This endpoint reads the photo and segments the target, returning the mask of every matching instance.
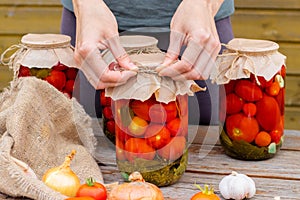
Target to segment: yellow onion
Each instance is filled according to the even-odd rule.
[[[164,199],[163,195],[161,191],[156,185],[146,182],[145,181],[142,176],[139,172],[133,172],[129,177],[130,183],[124,183],[117,186],[113,187],[109,194],[108,199],[109,200],[162,200]]]
[[[77,191],[80,186],[80,181],[77,175],[71,170],[70,165],[71,161],[73,158],[76,152],[77,151],[73,150],[70,155],[66,156],[65,159],[64,163],[60,166],[49,169],[44,175],[42,179],[42,180],[46,185],[54,190],[59,192],[67,196],[72,197],[76,196]]]

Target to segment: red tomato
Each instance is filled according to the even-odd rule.
[[[256,113],[257,109],[255,104],[253,103],[247,103],[245,104],[244,104],[242,109],[243,109],[244,114],[248,117],[253,117]]]
[[[72,93],[74,88],[74,85],[75,81],[73,80],[67,80],[64,88],[64,91],[67,91],[68,93]]]
[[[226,113],[229,114],[233,114],[237,113],[241,111],[244,104],[244,100],[236,95],[237,94],[231,93],[226,96]]]
[[[51,70],[50,75],[45,78],[45,80],[56,88],[61,92],[64,87],[66,83],[66,77],[64,72],[56,70]]]
[[[159,149],[168,144],[171,138],[171,134],[169,130],[164,126],[159,124],[152,124],[148,126],[146,130],[145,135],[146,140],[149,145],[156,149]]]
[[[149,109],[155,104],[155,100],[152,98],[149,99],[143,102],[138,100],[134,100],[131,102],[130,103],[130,107],[135,115],[147,121],[150,121],[149,113]]]
[[[106,200],[107,196],[107,192],[105,187],[103,184],[96,182],[91,178],[90,178],[88,179],[87,179],[86,183],[81,185],[78,190],[76,194],[76,197],[91,197],[95,199],[96,200]]]
[[[182,156],[186,147],[186,141],[185,137],[181,136],[175,136],[177,137],[173,137],[169,143],[165,146],[157,151],[158,155],[165,159],[170,160],[175,160]]]
[[[121,140],[120,142],[120,139],[116,138],[116,158],[119,160],[126,160],[125,152],[124,150],[125,146],[124,148],[124,144]]]
[[[24,77],[31,76],[30,69],[27,67],[21,65],[19,70],[18,77]]]
[[[260,88],[254,83],[248,80],[241,79],[236,83],[235,92],[236,94],[244,100],[246,101],[250,101],[251,102],[260,100],[263,96],[263,94]]]
[[[117,125],[116,127],[115,125],[115,130],[116,136],[120,141],[124,142],[131,138],[132,138],[132,136],[126,133],[129,131],[125,128],[122,128],[122,129]]]
[[[177,116],[177,107],[175,102],[171,102],[167,104],[163,103],[157,103],[153,105],[152,106],[149,111],[149,114],[151,122],[159,123],[163,123],[168,122],[176,118]]]
[[[145,139],[139,138],[131,138],[125,142],[125,151],[126,149],[125,155],[128,161],[133,162],[135,158],[142,158],[148,160],[153,160],[155,156],[156,153],[154,148],[148,145]]]
[[[113,114],[111,107],[107,106],[105,107],[104,107],[102,111],[103,115],[106,119],[110,120],[114,119]]]
[[[238,141],[243,140],[250,143],[254,140],[259,131],[259,127],[258,123],[256,119],[252,117],[247,117],[244,115],[239,113],[229,116],[226,120],[226,128],[228,136],[233,140],[234,140]]]
[[[180,119],[181,118],[176,118],[167,123],[166,127],[168,128],[170,132],[172,137],[179,136],[186,136],[188,132],[188,122],[185,120],[189,119],[187,117]]]
[[[278,130],[274,130],[270,132],[271,140],[271,141],[276,143],[277,144],[280,142],[282,134],[282,132]]]
[[[231,80],[229,83],[225,84],[224,85],[226,93],[227,94],[234,92],[235,85],[237,81],[235,80]]]
[[[106,122],[106,127],[108,131],[112,134],[116,133],[115,132],[115,121],[111,120],[110,120]]]
[[[270,86],[265,89],[267,90],[265,90],[268,95],[273,96],[277,96],[279,94],[280,90],[280,86],[278,82],[273,82]]]
[[[65,65],[59,62],[57,63],[59,64],[57,64],[51,68],[54,70],[63,71],[69,68]]]
[[[78,72],[78,69],[74,68],[68,68],[65,73],[66,73],[66,76],[68,80],[75,80]]]
[[[276,100],[275,99],[275,98],[265,95],[264,96],[261,100],[256,103],[257,110],[256,114],[256,118],[262,128],[267,131],[271,131],[275,129],[276,125],[279,124],[281,114],[280,109]]]
[[[109,97],[105,97],[105,90],[101,90],[100,93],[100,102],[102,106],[111,106],[111,98]]]

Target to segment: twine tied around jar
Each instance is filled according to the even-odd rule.
[[[285,63],[286,57],[277,51],[279,47],[276,43],[270,41],[258,40],[253,40],[237,38],[238,39],[234,39],[227,44],[223,44],[221,45],[227,48],[217,58],[216,64],[217,66],[211,74],[211,78],[213,83],[221,84],[225,84],[232,80],[240,79],[245,78],[249,78],[252,73],[255,78],[258,85],[262,84],[258,81],[258,76],[263,76],[266,80],[270,80],[280,69]]]

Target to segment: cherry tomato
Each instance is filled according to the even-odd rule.
[[[107,191],[104,185],[93,180],[95,179],[92,178],[88,178],[86,181],[86,183],[81,185],[78,190],[76,196],[77,197],[91,197],[95,199],[96,200],[106,200],[107,196]]]
[[[100,92],[100,102],[102,106],[111,106],[111,98],[109,97],[105,97],[105,92],[106,91],[102,90]]]
[[[226,128],[228,136],[233,140],[238,141],[243,140],[250,143],[254,140],[256,136],[259,131],[259,127],[258,123],[256,119],[252,117],[247,117],[243,114],[239,113],[229,116],[226,120]]]
[[[180,118],[176,118],[167,123],[166,127],[168,128],[171,133],[172,138],[173,137],[178,136],[186,136],[188,132],[188,122],[185,120],[188,120],[188,117],[185,117],[181,119]]]
[[[45,78],[45,80],[56,88],[61,92],[64,87],[66,83],[66,77],[64,72],[56,70],[52,70],[50,73],[50,75]]]
[[[179,157],[183,155],[186,145],[186,141],[185,137],[181,136],[175,136],[177,137],[173,137],[169,143],[165,146],[157,151],[158,155],[165,159],[170,160],[175,160],[179,158]]]
[[[149,123],[145,120],[139,117],[135,116],[136,117],[133,117],[131,122],[128,127],[128,129],[131,135],[138,137],[141,137],[145,132],[147,128],[148,124]]]
[[[126,150],[125,154],[128,161],[129,160],[130,162],[134,161],[135,158],[142,158],[148,160],[153,160],[155,156],[155,149],[147,144],[146,140],[141,138],[131,138],[125,142],[125,150]]]
[[[266,93],[271,96],[277,96],[279,94],[280,90],[280,86],[278,82],[273,82],[270,86],[266,88]]]
[[[154,148],[157,149],[159,149],[168,144],[171,138],[171,134],[169,130],[164,126],[160,124],[153,124],[149,125],[145,133],[145,137],[148,144]]]

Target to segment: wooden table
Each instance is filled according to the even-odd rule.
[[[218,141],[219,132],[218,127],[212,126],[189,126],[189,141],[194,141],[189,147],[189,163],[186,171],[182,178],[176,183],[170,186],[161,188],[166,200],[189,200],[193,194],[197,193],[198,189],[192,184],[196,183],[201,185],[208,184],[214,185],[216,194],[221,196],[218,187],[220,180],[225,176],[229,174],[233,171],[246,174],[252,178],[256,184],[257,192],[252,200],[271,200],[275,197],[281,197],[281,200],[300,200],[300,131],[290,130],[285,130],[285,140],[281,149],[274,158],[262,161],[244,161],[233,159],[225,155]],[[103,174],[105,183],[123,182],[116,165],[114,148],[103,135],[99,123],[94,123],[94,132],[98,139],[99,143],[96,152],[96,156]],[[4,195],[0,194],[0,199],[19,200],[24,198],[13,199]]]
[[[262,161],[242,161],[231,158],[224,154],[222,148],[218,142],[218,138],[219,134],[218,127],[192,126],[189,129],[190,141],[193,141],[189,148],[189,161],[187,169],[184,175],[178,182],[173,185],[165,187],[160,187],[164,195],[167,200],[188,200],[199,190],[192,184],[196,183],[201,185],[210,184],[215,187],[215,192],[221,196],[218,188],[218,184],[224,176],[229,174],[233,171],[246,174],[252,178],[256,182],[257,194],[251,199],[256,200],[271,200],[275,197],[281,197],[281,200],[300,200],[300,131],[288,130],[285,131],[285,140],[281,149],[274,158]],[[108,145],[106,140],[100,135],[98,135],[99,142],[102,144],[98,147],[96,157],[101,161],[100,166],[104,177],[105,183],[109,183],[117,181],[124,182],[118,171],[115,160],[115,153],[114,148]]]

